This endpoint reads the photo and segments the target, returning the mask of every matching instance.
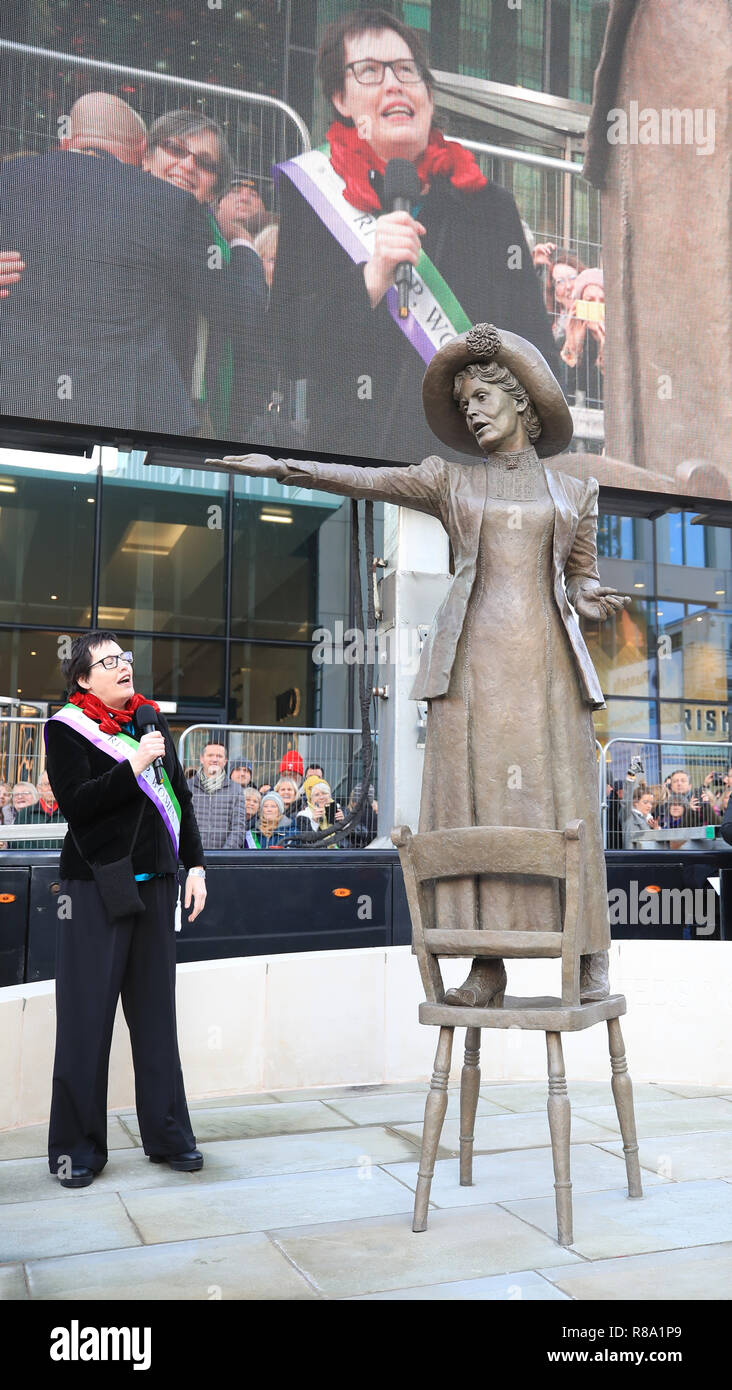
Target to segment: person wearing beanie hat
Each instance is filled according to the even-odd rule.
[[[234,782],[243,789],[252,783],[253,775],[253,766],[252,762],[241,758],[237,758],[230,761],[230,780]]]
[[[285,775],[296,775],[299,781],[303,779],[304,767],[302,756],[295,750],[291,749],[282,757],[278,770],[278,777]]]
[[[629,600],[602,584],[597,565],[597,481],[575,478],[541,463],[568,448],[573,421],[558,382],[533,342],[484,322],[448,342],[430,361],[422,385],[423,408],[431,429],[440,441],[470,457],[459,463],[433,454],[414,466],[374,468],[248,455],[208,461],[214,467],[348,496],[402,504],[438,517],[449,536],[454,557],[454,578],[425,642],[411,699],[427,701],[428,709],[419,832],[470,826],[513,826],[562,830],[575,819],[586,823],[586,891],[578,944],[581,953],[580,992],[585,1003],[608,996],[607,951],[610,939],[592,709],[605,707],[602,691],[575,615],[597,624],[620,611]],[[437,883],[437,917],[461,929],[561,931],[562,920],[557,884],[547,879],[506,880],[480,876]],[[502,1003],[506,980],[503,962],[478,957],[464,985],[449,994],[450,1001],[472,1007]]]
[[[257,827],[246,832],[244,842],[245,848],[256,849],[271,849],[284,848],[289,842],[289,831],[281,826],[284,813],[284,803],[278,793],[269,790],[261,799]]]

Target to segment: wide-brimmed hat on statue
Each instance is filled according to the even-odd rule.
[[[483,322],[452,340],[435,354],[428,366],[423,379],[422,394],[424,412],[430,428],[440,441],[453,449],[482,456],[483,450],[470,432],[453,396],[454,378],[457,373],[474,362],[485,364],[493,362],[510,370],[525,388],[541,422],[541,435],[533,444],[540,457],[554,456],[566,449],[573,435],[573,422],[562,389],[543,356],[531,342],[515,334]]]

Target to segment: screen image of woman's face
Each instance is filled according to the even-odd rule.
[[[407,42],[391,29],[379,31],[368,31],[345,41],[346,72],[342,92],[333,94],[332,101],[339,114],[352,120],[358,132],[371,146],[376,154],[386,161],[394,157],[416,161],[427,146],[433,114],[433,101],[425,82],[399,82],[391,67],[385,67],[381,82],[375,83],[360,83],[348,65],[368,59],[392,62],[402,59],[414,60]]]

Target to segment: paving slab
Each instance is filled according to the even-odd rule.
[[[501,1207],[492,1205],[447,1211],[430,1211],[428,1231],[418,1234],[411,1232],[411,1222],[401,1217],[376,1218],[354,1222],[336,1222],[305,1230],[294,1228],[272,1231],[272,1237],[302,1272],[330,1297],[343,1298],[359,1294],[480,1278],[490,1275],[580,1262],[575,1252],[563,1250],[554,1240],[517,1219]]]
[[[455,1158],[438,1160],[436,1166],[429,1199],[438,1207],[470,1206],[545,1195],[554,1196],[554,1180],[551,1147],[479,1155],[473,1158],[473,1186],[461,1187],[459,1183],[459,1161]],[[620,1158],[592,1145],[578,1144],[571,1148],[571,1178],[575,1192],[626,1187],[626,1168],[620,1145]],[[415,1190],[419,1165],[414,1161],[386,1165],[386,1170]],[[667,1180],[658,1175],[649,1173],[643,1176],[651,1185]]]
[[[544,1269],[543,1275],[576,1300],[618,1300],[633,1303],[652,1301],[729,1300],[732,1296],[732,1242],[585,1263],[572,1268]]]
[[[259,1233],[181,1242],[32,1262],[27,1267],[32,1298],[45,1300],[184,1301],[209,1300],[313,1300],[319,1296],[265,1235]]]
[[[179,1191],[134,1191],[124,1194],[125,1206],[146,1244],[269,1229],[283,1225],[305,1225],[324,1222],[355,1221],[364,1217],[402,1212],[405,1225],[412,1206],[412,1193],[402,1184],[377,1167],[372,1169],[352,1168],[289,1174],[199,1185],[190,1194]]]
[[[412,1158],[415,1151],[411,1142],[379,1127],[349,1128],[311,1134],[272,1136],[255,1139],[220,1141],[202,1145],[204,1168],[201,1174],[176,1173],[166,1165],[152,1165],[140,1149],[116,1151],[93,1185],[95,1194],[138,1189],[180,1189],[189,1194],[203,1181],[207,1184],[253,1177],[342,1168],[368,1169],[372,1165]],[[51,1200],[59,1197],[58,1182],[50,1175],[45,1159],[27,1159],[0,1163],[0,1189],[3,1201],[14,1202]]]
[[[0,1131],[0,1161],[46,1155],[48,1148],[48,1123],[25,1126],[10,1130]],[[136,1142],[117,1116],[109,1116],[108,1123],[108,1149],[136,1147]]]
[[[639,1139],[678,1134],[708,1131],[730,1130],[730,1113],[732,1105],[723,1099],[715,1098],[686,1099],[680,1098],[649,1103],[635,1103],[636,1128]],[[614,1106],[602,1107],[577,1108],[573,1111],[572,1125],[576,1116],[600,1125],[618,1135],[620,1131]]]
[[[476,1119],[474,1137],[474,1153],[533,1147],[545,1147],[550,1140],[547,1113],[526,1113],[480,1117]],[[598,1142],[612,1138],[613,1131],[605,1125],[572,1116],[572,1142]],[[445,1119],[440,1138],[440,1157],[459,1151],[459,1120]],[[421,1142],[422,1123],[395,1124],[395,1132],[410,1138],[418,1146]]]
[[[645,1183],[651,1175],[660,1174],[673,1181],[678,1182],[709,1178],[732,1178],[732,1127],[726,1131],[706,1132],[672,1136],[663,1136],[653,1140],[641,1139],[639,1147],[640,1163],[644,1170],[643,1177]],[[601,1145],[607,1152],[622,1154],[622,1141],[610,1141]]]
[[[520,1083],[481,1085],[480,1096],[512,1112],[546,1111],[548,1092],[547,1081],[530,1083]],[[571,1107],[602,1105],[614,1108],[610,1081],[574,1081],[568,1075],[567,1082]],[[634,1083],[633,1090],[635,1102],[668,1099],[668,1095],[651,1083]]]
[[[328,1102],[328,1107],[355,1124],[391,1124],[423,1121],[428,1090],[374,1095],[348,1099],[335,1099]],[[446,1118],[459,1120],[460,1108],[459,1090],[454,1090],[448,1094]],[[505,1110],[488,1100],[479,1097],[476,1114],[483,1116],[505,1114]]]
[[[724,1096],[732,1096],[732,1085],[704,1085],[681,1082],[657,1082],[658,1087],[669,1092],[685,1098]]]
[[[0,1266],[0,1302],[25,1300],[29,1297],[22,1264]]]
[[[226,1107],[237,1105],[250,1106],[264,1104],[272,1104],[276,1099],[273,1093],[258,1092],[254,1093],[228,1095],[224,1094],[194,1099],[188,1099],[187,1103],[190,1111]]]
[[[732,1240],[732,1185],[720,1180],[669,1183],[647,1188],[643,1199],[630,1199],[620,1190],[576,1195],[574,1199],[574,1240],[571,1248],[589,1260],[715,1243]],[[548,1233],[556,1230],[556,1217],[553,1197],[506,1203],[506,1210]]]
[[[358,1295],[344,1301],[526,1301],[570,1301],[568,1295],[541,1275],[532,1271],[522,1271],[517,1273],[374,1293]]]
[[[285,1105],[276,1101],[267,1105],[213,1108],[198,1111],[193,1125],[197,1143],[219,1140],[236,1139],[269,1134],[280,1134],[324,1130],[349,1126],[350,1122],[320,1101],[309,1101]],[[139,1137],[139,1124],[135,1115],[127,1121],[132,1133]]]
[[[141,1243],[119,1198],[115,1195],[95,1195],[90,1188],[63,1190],[63,1197],[48,1201],[9,1203],[0,1208],[0,1261],[27,1260],[86,1251],[126,1247]]]
[[[340,1097],[354,1097],[375,1094],[392,1094],[422,1090],[426,1096],[429,1085],[429,1079],[422,1083],[413,1080],[408,1082],[394,1083],[367,1083],[288,1090],[273,1091],[272,1096],[282,1102],[301,1101],[316,1099],[327,1100]],[[448,1088],[454,1090],[454,1085]]]

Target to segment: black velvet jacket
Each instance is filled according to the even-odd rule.
[[[171,838],[155,805],[141,792],[129,761],[118,763],[88,741],[82,734],[53,718],[47,725],[47,770],[54,794],[65,819],[74,832],[84,855],[107,864],[129,853],[142,801],[145,805],[133,853],[134,873],[176,873],[178,866]],[[196,865],[206,866],[190,793],[164,715],[158,714],[158,725],[165,738],[166,750],[164,766],[181,807],[180,858],[186,868]],[[82,858],[71,835],[67,833],[60,856],[60,876],[65,879],[91,879],[93,875],[86,858]]]

